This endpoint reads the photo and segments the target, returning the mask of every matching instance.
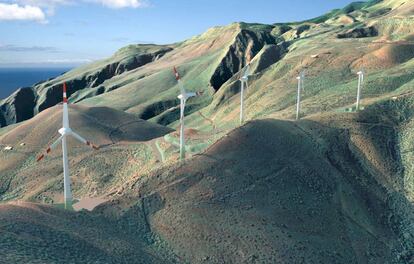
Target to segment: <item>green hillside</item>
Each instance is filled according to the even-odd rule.
[[[121,49],[110,58],[77,68],[51,80],[18,91],[0,102],[0,220],[0,245],[7,245],[6,253],[0,252],[0,259],[51,263],[67,248],[69,257],[77,255],[78,249],[69,245],[80,243],[81,251],[73,263],[82,263],[83,259],[95,263],[128,263],[142,255],[143,263],[414,263],[414,59],[414,2],[401,0],[354,2],[345,7],[307,21],[266,24],[240,22],[214,28],[187,40],[169,45],[131,45]],[[59,147],[39,164],[34,160],[54,139],[61,122],[62,82],[68,83],[71,123],[74,129],[101,147],[97,152],[69,140],[69,157],[75,199],[93,198],[106,201],[91,212],[65,212],[58,208],[63,198],[63,179]],[[201,97],[189,99],[186,110],[187,160],[178,161],[179,87],[172,70],[175,65],[187,90],[205,92]],[[245,94],[245,124],[239,124],[241,74],[249,61],[251,70]],[[297,75],[305,70],[300,120],[295,120],[297,97]],[[365,72],[362,88],[361,111],[355,111],[358,80],[357,73],[360,69]],[[57,245],[42,255],[44,244],[51,227],[59,237]],[[83,234],[76,230],[77,224],[87,231],[92,222],[103,228]],[[67,217],[73,220],[73,225],[63,227],[58,221]],[[14,226],[13,215],[26,215]],[[53,219],[48,226],[42,225],[49,218]],[[107,262],[99,258],[100,253],[107,257]],[[31,202],[16,205],[16,201]]]

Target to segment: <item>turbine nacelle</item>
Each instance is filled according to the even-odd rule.
[[[246,68],[242,76],[239,80],[243,82],[247,82],[250,75],[250,64],[247,64]]]
[[[178,95],[177,98],[181,100],[182,99],[186,100],[192,97],[200,96],[204,93],[200,92],[189,92],[187,93]]]
[[[242,78],[240,78],[240,82],[241,81],[247,82],[248,80],[248,76],[244,75],[246,76],[242,76]]]
[[[303,71],[299,74],[300,75],[295,78],[298,80],[300,80],[305,78],[305,72]]]
[[[72,133],[72,129],[68,128],[62,128],[58,130],[59,134],[61,134],[63,136],[71,135]]]

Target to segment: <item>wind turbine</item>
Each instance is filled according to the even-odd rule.
[[[185,107],[187,99],[191,98],[192,97],[201,96],[203,92],[186,92],[182,83],[181,78],[175,66],[173,69],[175,76],[175,77],[178,82],[180,89],[180,95],[177,96],[180,100],[180,158],[182,161],[185,157],[185,142],[184,127]]]
[[[83,143],[91,147],[96,150],[100,149],[99,148],[83,138],[72,130],[69,125],[68,106],[67,101],[68,103],[66,92],[66,82],[63,85],[63,127],[58,130],[60,137],[51,145],[47,148],[46,153],[49,154],[61,141],[62,145],[63,164],[64,184],[64,199],[65,209],[72,205],[72,198],[70,178],[69,171],[69,166],[67,152],[67,137],[71,136]],[[45,154],[42,154],[37,158],[37,163],[44,158]]]
[[[244,120],[244,91],[245,87],[248,88],[248,78],[250,74],[250,63],[248,63],[241,78],[240,79],[241,83],[241,87],[240,110],[240,124],[243,124]]]
[[[359,111],[360,105],[361,90],[364,79],[364,71],[362,70],[357,73],[358,75],[358,83],[357,96],[356,107],[356,111]]]
[[[302,70],[299,75],[296,79],[298,80],[297,97],[297,101],[296,116],[296,120],[298,120],[300,119],[301,99],[301,94],[302,88],[304,91],[304,84],[303,86],[305,75],[305,74],[304,70]]]

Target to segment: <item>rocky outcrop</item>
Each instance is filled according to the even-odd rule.
[[[346,38],[358,38],[373,37],[378,36],[378,31],[374,26],[371,26],[367,27],[362,27],[353,29],[337,35],[337,38],[341,39]]]
[[[141,54],[136,54],[126,57],[119,61],[108,64],[97,71],[85,75],[75,79],[70,80],[66,82],[69,92],[68,96],[82,89],[98,87],[106,81],[117,75],[119,75],[127,71],[133,70],[143,66],[160,58],[166,53],[172,50],[172,48],[161,46],[156,52]],[[61,84],[57,84],[47,88],[46,95],[38,101],[37,112],[40,112],[60,102],[61,98]]]
[[[275,24],[275,26],[273,30],[272,31],[272,35],[277,36],[279,36],[292,29],[292,27],[288,25],[284,24]]]
[[[32,117],[33,115],[35,104],[35,94],[34,90],[30,87],[20,88],[8,98],[2,101],[0,108],[0,123],[1,127],[26,120]]]
[[[268,45],[264,46],[262,50],[257,55],[257,61],[252,69],[252,73],[256,73],[261,72],[280,60],[285,53],[286,52],[285,47],[284,45],[275,45],[271,44],[273,45]]]
[[[150,119],[161,114],[172,107],[179,106],[180,103],[178,99],[174,99],[176,100],[167,100],[153,103],[145,107],[141,113],[139,115],[140,118],[146,120]]]
[[[80,90],[94,88],[93,92],[86,94],[90,96],[101,94],[106,91],[102,85],[105,81],[110,79],[125,72],[133,70],[159,59],[173,48],[166,46],[157,46],[151,45],[151,51],[144,53],[133,53],[134,50],[130,51],[121,50],[122,54],[115,54],[113,58],[109,59],[107,63],[103,63],[101,67],[97,67],[95,70],[83,72],[77,75],[73,75],[65,80],[68,88],[68,97]],[[38,113],[61,102],[62,98],[62,81],[57,78],[41,83],[37,84],[33,87],[25,88],[20,89],[6,99],[0,102],[0,127],[2,127],[29,119]],[[66,77],[63,74],[62,79]]]
[[[275,37],[271,35],[271,32],[267,31],[255,31],[246,29],[242,29],[235,39],[234,43],[229,47],[227,52],[221,61],[216,70],[212,76],[210,81],[211,85],[216,91],[227,81],[235,74],[239,72],[246,64],[248,60],[254,57],[265,45],[270,44],[275,44],[276,42]]]

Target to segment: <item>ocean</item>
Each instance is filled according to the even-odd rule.
[[[0,100],[5,98],[11,94],[20,87],[24,87],[31,86],[36,83],[40,81],[46,80],[50,78],[56,77],[67,71],[72,68],[0,68]]]

